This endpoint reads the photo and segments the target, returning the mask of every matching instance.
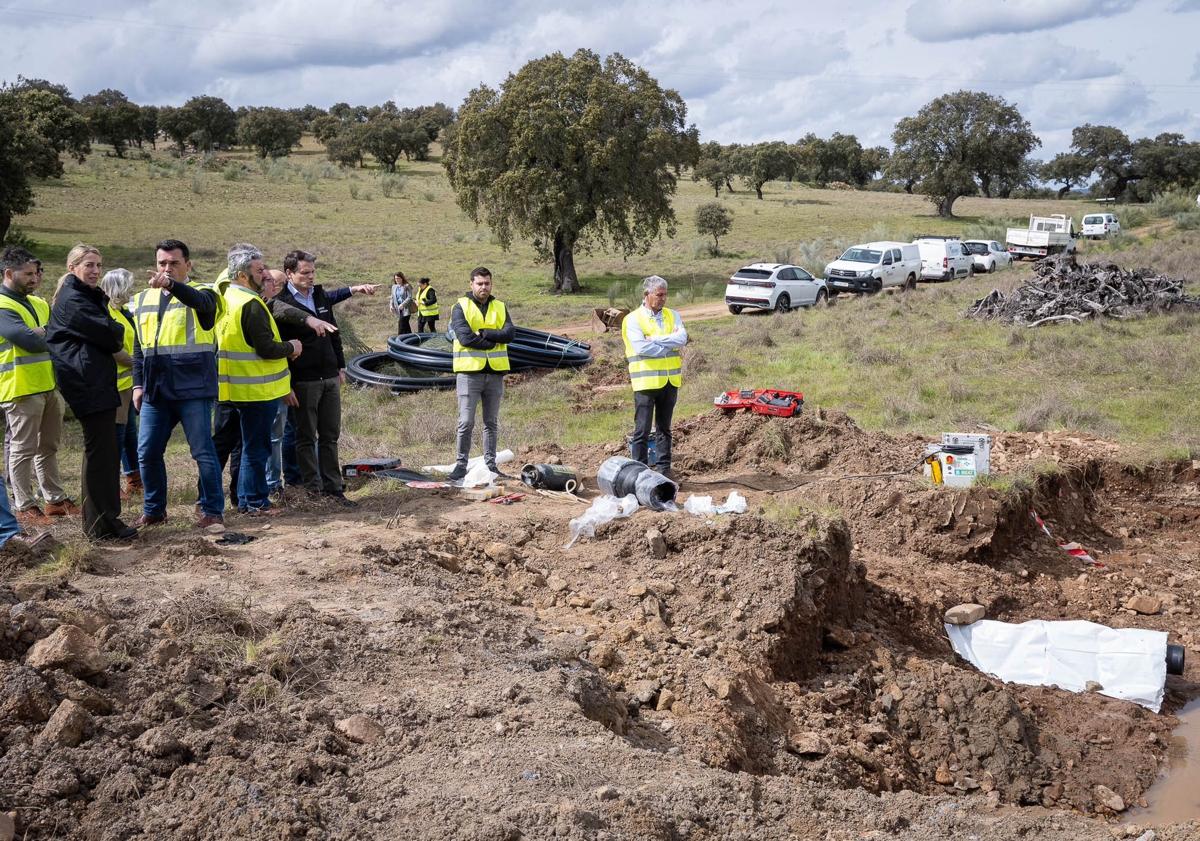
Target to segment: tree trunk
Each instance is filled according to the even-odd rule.
[[[911,195],[913,192],[915,184],[915,179],[906,179],[904,187],[905,193]]]
[[[580,291],[580,286],[573,261],[574,235],[560,229],[555,231],[553,247],[554,273],[554,289],[559,292],[572,293]]]
[[[940,217],[949,218],[953,217],[952,209],[953,205],[959,196],[952,194],[942,197],[938,202],[938,213]]]
[[[732,179],[726,178],[725,182],[727,191],[733,194],[734,190]]]
[[[1061,201],[1070,190],[1072,186],[1068,183],[1067,185],[1061,188],[1057,192],[1057,198]]]
[[[0,243],[3,243],[11,226],[12,219],[12,215],[6,208],[0,207]]]
[[[762,185],[760,184],[756,184],[755,189],[757,196],[758,200],[763,200]]]
[[[720,186],[718,184],[714,189],[714,194],[716,198],[720,198],[719,197]]]
[[[981,189],[985,197],[991,198],[991,179],[989,175],[984,174],[980,176]]]

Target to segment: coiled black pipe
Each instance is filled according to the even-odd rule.
[[[516,372],[537,368],[581,367],[592,360],[588,343],[578,342],[559,336],[526,328],[518,328],[516,339],[507,345],[511,370]],[[388,339],[389,354],[395,359],[413,367],[442,372],[451,372],[453,368],[452,352],[436,346],[440,344],[446,347],[443,334],[399,334]]]
[[[457,379],[452,375],[440,376],[409,377],[382,373],[376,369],[386,365],[393,364],[397,361],[386,352],[374,352],[353,357],[347,364],[347,376],[354,382],[359,384],[387,388],[394,393],[405,393],[428,389],[446,389],[454,387]]]

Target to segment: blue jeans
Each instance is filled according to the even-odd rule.
[[[0,478],[0,548],[14,536],[19,534],[23,531],[12,513],[8,497],[7,489],[2,478]]]
[[[298,461],[296,446],[295,410],[289,407],[282,440],[282,452],[283,478],[285,483],[290,486],[299,486],[303,483]]]
[[[197,398],[185,400],[168,400],[156,405],[144,400],[141,407],[138,443],[138,458],[144,486],[144,515],[152,517],[165,516],[167,497],[167,479],[164,455],[167,444],[176,425],[181,423],[199,473],[200,507],[205,515],[222,517],[224,505],[224,496],[221,486],[221,471],[212,437],[211,426],[213,399]]]
[[[127,422],[116,426],[116,440],[121,459],[122,474],[127,476],[139,470],[138,449],[138,412],[130,405]]]
[[[281,401],[277,398],[273,400],[236,403],[241,418],[242,450],[238,481],[239,510],[268,510],[270,503],[267,482],[267,465],[271,452],[271,434]]]
[[[271,453],[268,461],[266,475],[269,493],[275,493],[283,487],[283,440],[288,417],[288,408],[281,399],[271,431]]]

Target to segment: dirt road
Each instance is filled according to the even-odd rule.
[[[680,308],[674,308],[680,315],[685,323],[708,320],[730,316],[728,308],[723,301],[691,305]],[[559,334],[575,338],[583,338],[597,334],[594,320],[589,320],[570,324],[554,331]]]

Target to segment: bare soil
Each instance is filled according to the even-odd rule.
[[[1145,828],[1123,826],[1101,786],[1138,805],[1165,761],[1174,712],[1197,693],[1197,664],[1170,680],[1163,714],[1101,696],[1001,683],[954,658],[940,620],[951,605],[975,600],[1001,620],[1076,618],[1170,631],[1171,641],[1196,646],[1200,492],[1194,463],[1131,467],[1111,442],[1068,434],[995,434],[993,472],[1007,479],[963,490],[930,487],[915,469],[924,441],[862,431],[844,414],[811,408],[794,420],[711,413],[680,422],[675,445],[686,494],[742,491],[751,503],[747,515],[709,518],[641,511],[565,551],[569,522],[585,505],[531,493],[512,506],[467,502],[444,490],[390,489],[365,495],[358,511],[299,507],[269,521],[228,521],[255,541],[231,547],[180,526],[151,529],[133,548],[96,550],[85,573],[68,580],[34,582],[25,571],[32,559],[5,559],[0,588],[0,811],[12,811],[18,838],[905,839],[958,838],[1075,840],[1139,836]],[[517,458],[558,459],[590,475],[619,445],[564,448],[549,443]],[[69,624],[96,641],[103,669],[79,651],[46,664],[42,648]],[[1032,526],[1031,507],[1063,538],[1083,543],[1104,565],[1083,567]],[[1161,598],[1160,613],[1140,616],[1122,607],[1136,593]],[[1159,841],[1200,837],[1195,822],[1154,829]]]

